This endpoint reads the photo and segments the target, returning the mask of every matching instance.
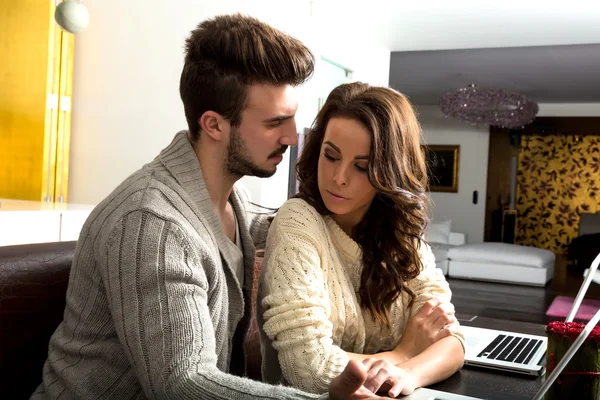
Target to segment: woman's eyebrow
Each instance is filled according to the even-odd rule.
[[[336,151],[341,154],[341,150],[336,145],[329,141],[327,141],[323,144],[326,144],[333,148]]]
[[[329,141],[327,141],[323,143],[326,144],[333,148],[335,151],[341,154],[343,154],[342,153],[339,147],[336,146],[336,145]],[[358,160],[368,160],[369,156],[367,155],[359,155],[361,156],[357,156],[353,159]]]

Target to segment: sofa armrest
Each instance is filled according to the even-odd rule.
[[[451,245],[458,246],[466,244],[466,236],[464,233],[450,232],[449,239],[449,244]]]
[[[65,308],[65,301],[71,265],[74,257],[76,241],[67,242],[38,243],[9,246],[0,246],[0,377],[2,398],[10,399],[29,398],[41,381],[43,367],[47,358],[50,338],[63,319]]]

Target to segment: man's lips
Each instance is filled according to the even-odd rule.
[[[271,153],[268,158],[273,158],[281,156],[287,151],[287,146],[286,146],[282,148],[281,148],[275,152]]]

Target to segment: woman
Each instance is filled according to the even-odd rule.
[[[462,366],[464,357],[463,342],[450,300],[451,293],[428,245],[421,239],[427,224],[426,167],[420,146],[421,130],[411,105],[405,97],[392,89],[356,83],[342,85],[333,90],[317,116],[297,165],[300,193],[280,208],[270,228],[259,286],[257,306],[263,352],[263,379],[273,383],[285,383],[313,392],[326,392],[329,382],[342,371],[350,359],[362,361],[370,370],[366,388],[374,392],[386,389],[391,397],[410,393],[417,387],[427,385],[448,377]]]

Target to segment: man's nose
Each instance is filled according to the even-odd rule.
[[[296,146],[298,143],[298,134],[296,128],[296,124],[293,118],[285,127],[283,134],[280,140],[280,145],[292,146]]]

